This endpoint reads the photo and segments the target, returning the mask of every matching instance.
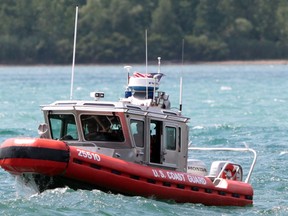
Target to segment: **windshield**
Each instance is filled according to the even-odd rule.
[[[75,121],[74,115],[70,114],[49,114],[48,116],[50,124],[51,129],[51,133],[52,139],[69,140],[78,140],[78,136],[77,129]]]
[[[81,121],[83,129],[83,132],[85,140],[94,141],[106,141],[123,142],[124,138],[121,123],[119,118],[120,117],[111,115],[112,116],[106,115],[81,115]]]

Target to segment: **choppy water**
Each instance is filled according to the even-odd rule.
[[[173,65],[163,66],[161,71],[167,75],[162,79],[161,89],[170,94],[170,98],[173,107],[179,107],[179,72],[183,73],[183,113],[191,118],[190,123],[190,138],[194,146],[227,147],[243,147],[245,143],[258,152],[258,160],[251,181],[254,188],[254,205],[250,207],[239,208],[231,207],[209,207],[198,204],[178,204],[139,197],[130,197],[104,193],[98,190],[90,191],[81,190],[75,191],[68,188],[47,191],[41,194],[35,194],[31,188],[20,183],[4,171],[0,169],[0,215],[7,215],[288,215],[288,176],[287,172],[288,150],[288,65],[186,65],[182,67]],[[56,100],[69,99],[70,93],[71,67],[61,66],[6,67],[2,66],[0,70],[0,142],[8,138],[18,136],[37,136],[37,127],[42,121],[42,115],[39,105],[50,103]],[[126,73],[121,65],[116,66],[77,66],[75,70],[75,77],[73,99],[89,99],[89,91],[104,90],[106,99],[112,100],[123,97],[126,80]],[[134,70],[145,71],[145,66],[135,66]],[[245,162],[246,158],[239,154],[240,161]],[[150,66],[149,69],[156,71],[156,67]]]

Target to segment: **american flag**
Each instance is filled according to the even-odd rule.
[[[138,78],[154,78],[158,80],[158,83],[164,74],[160,73],[151,73],[145,74],[138,72],[134,72],[133,75],[133,77]]]
[[[152,76],[149,72],[149,74],[145,74],[137,72],[134,72],[133,75],[134,77],[139,78],[152,78]]]

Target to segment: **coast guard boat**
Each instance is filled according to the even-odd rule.
[[[95,100],[76,100],[58,101],[42,107],[45,122],[38,127],[40,138],[12,138],[3,142],[0,147],[0,166],[8,172],[23,179],[27,185],[30,181],[35,184],[40,192],[49,189],[68,186],[73,189],[98,189],[126,195],[150,197],[162,200],[173,200],[177,202],[188,202],[219,206],[245,206],[253,204],[253,188],[249,183],[256,160],[256,152],[249,148],[203,148],[189,147],[189,130],[188,126],[189,118],[182,115],[182,104],[178,110],[171,109],[169,95],[159,90],[160,82],[163,75],[160,70],[160,58],[158,58],[159,69],[157,73],[143,73],[136,72],[130,75],[131,66],[126,66],[128,77],[127,87],[124,98],[114,102],[99,100],[104,97],[104,92],[92,92],[91,95]],[[250,166],[245,170],[242,165],[231,160],[216,160],[211,162],[209,170],[203,160],[188,158],[188,150],[193,154],[197,151],[220,151],[249,152],[253,154]],[[73,88],[73,82],[78,6],[76,9],[73,61],[71,85],[71,93]],[[207,155],[207,163],[211,155]]]
[[[51,104],[42,106],[45,122],[39,126],[40,138],[13,138],[2,142],[0,150],[0,166],[8,172],[25,180],[25,182],[34,181],[40,192],[49,189],[68,186],[73,189],[98,189],[115,193],[148,197],[164,200],[172,200],[179,202],[201,203],[205,205],[228,206],[244,206],[253,204],[253,189],[249,182],[256,159],[256,154],[253,149],[245,148],[225,148],[221,149],[189,147],[189,130],[187,125],[189,118],[182,115],[180,110],[174,110],[170,109],[169,95],[158,90],[163,73],[157,73],[146,74],[136,73],[128,77],[128,83],[124,98],[117,102],[101,101],[104,96],[104,92],[94,92],[90,94],[95,100],[84,101],[78,100],[57,101]],[[241,165],[232,161],[217,160],[212,162],[209,169],[202,160],[188,158],[188,151],[231,151],[252,152],[253,156],[250,169],[244,171]],[[132,67],[126,67],[129,71]]]

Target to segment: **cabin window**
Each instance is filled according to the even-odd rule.
[[[144,145],[144,122],[139,120],[131,119],[130,124],[131,133],[132,133],[134,139],[135,145],[138,147],[142,147],[143,149]]]
[[[166,149],[169,150],[176,150],[176,128],[174,127],[167,126],[165,127],[166,133]]]
[[[49,114],[48,116],[50,124],[51,129],[51,133],[52,139],[69,140],[78,140],[78,134],[74,116],[71,114]]]
[[[85,140],[94,141],[106,141],[123,142],[124,138],[123,134],[122,127],[120,120],[118,116],[98,115],[81,115],[81,121],[83,129],[83,132]]]

